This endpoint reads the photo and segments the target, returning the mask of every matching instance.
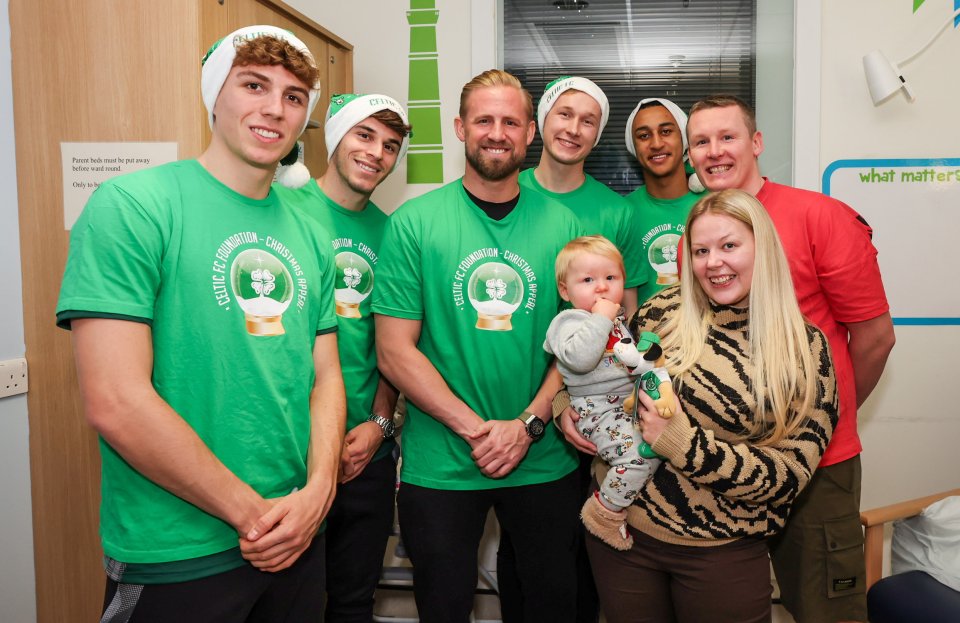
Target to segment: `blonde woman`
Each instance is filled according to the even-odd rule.
[[[765,538],[783,528],[792,502],[814,472],[838,418],[835,379],[826,339],[818,329],[806,323],[798,309],[784,252],[768,215],[754,197],[736,189],[705,196],[691,209],[685,228],[680,284],[662,291],[640,308],[630,323],[634,334],[647,330],[659,334],[679,399],[675,417],[660,419],[651,400],[642,395],[638,415],[644,438],[665,460],[627,513],[634,546],[622,553],[589,536],[587,544],[607,621],[748,622],[770,621],[770,569]]]

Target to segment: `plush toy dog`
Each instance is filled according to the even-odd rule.
[[[665,360],[658,336],[650,332],[643,332],[635,344],[631,338],[625,337],[612,347],[618,360],[625,365],[632,374],[638,374],[633,391],[624,401],[623,406],[626,413],[634,417],[635,424],[637,423],[636,410],[638,403],[637,392],[642,390],[653,399],[660,417],[671,418],[673,414],[675,396],[669,375],[665,368]],[[638,447],[639,454],[645,458],[656,458],[660,456],[643,440]]]

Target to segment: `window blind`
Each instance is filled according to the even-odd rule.
[[[623,144],[626,119],[641,98],[668,97],[686,111],[700,98],[713,93],[733,93],[755,106],[756,59],[755,54],[756,0],[589,0],[588,4],[575,0],[503,0],[504,68],[518,77],[533,96],[535,107],[547,83],[562,75],[583,75],[602,87],[610,102],[610,119],[599,144],[585,162],[586,171],[621,194],[632,192],[642,181],[642,172]],[[521,168],[535,167],[540,159],[542,145],[539,132]]]

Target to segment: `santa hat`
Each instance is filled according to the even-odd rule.
[[[327,112],[324,128],[328,159],[332,157],[337,147],[348,131],[365,119],[378,112],[387,110],[395,112],[400,118],[404,125],[409,125],[408,117],[404,108],[395,100],[387,95],[379,94],[336,94],[331,97],[330,105]],[[402,159],[409,146],[409,133],[402,138],[397,160],[394,165]]]
[[[635,159],[637,157],[632,128],[636,116],[641,108],[647,104],[658,103],[664,107],[674,118],[682,138],[683,158],[684,163],[688,160],[688,142],[686,131],[688,117],[679,106],[670,100],[663,98],[647,98],[641,100],[628,117],[625,129],[625,142],[628,150]],[[698,193],[703,192],[704,187],[694,171],[688,178],[688,188],[693,192]]]
[[[552,108],[561,94],[570,89],[582,91],[597,101],[601,110],[601,118],[596,140],[594,146],[598,145],[603,130],[609,119],[609,104],[606,95],[594,82],[586,78],[574,76],[561,76],[547,85],[538,105],[538,127],[542,130],[546,116]]]
[[[212,130],[214,123],[214,107],[220,92],[233,66],[237,47],[253,39],[263,36],[273,37],[287,42],[303,54],[316,69],[316,62],[306,45],[289,31],[271,25],[255,25],[238,29],[217,42],[211,47],[202,59],[201,85],[202,99],[208,111],[208,122]],[[310,179],[310,175],[304,164],[299,161],[299,145],[295,144],[291,152],[281,160],[281,165],[277,172],[277,180],[283,185],[295,188],[303,185]],[[318,82],[310,88],[308,97],[307,114],[298,135],[304,131],[320,96],[320,86]]]

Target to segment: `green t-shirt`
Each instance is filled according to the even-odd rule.
[[[663,288],[679,281],[677,258],[678,245],[684,231],[687,215],[694,204],[700,199],[702,195],[690,192],[676,199],[658,199],[649,195],[645,186],[641,186],[625,198],[633,212],[633,232],[631,237],[642,245],[642,259],[638,264],[645,274],[645,284],[638,289],[638,301],[640,305]]]
[[[560,304],[554,276],[555,257],[564,244],[583,232],[575,216],[561,205],[537,193],[522,189],[517,206],[501,221],[492,220],[467,197],[460,179],[406,203],[390,217],[383,245],[373,313],[422,321],[419,349],[430,360],[453,392],[484,419],[511,420],[528,407],[543,381],[552,357],[542,349],[546,331]],[[576,455],[554,426],[548,426],[542,439],[534,444],[515,470],[502,480],[485,477],[470,457],[470,445],[410,401],[403,436],[402,482],[445,490],[478,490],[549,482],[569,474],[577,465]]]
[[[302,188],[293,190],[277,185],[273,186],[281,200],[302,210],[320,223],[328,233],[328,237],[335,259],[336,271],[334,296],[336,303],[338,330],[338,346],[347,400],[347,431],[368,420],[380,377],[376,359],[374,319],[370,309],[381,242],[388,217],[373,203],[369,201],[362,211],[356,212],[340,206],[326,195],[313,180]],[[393,439],[383,442],[374,457],[374,461],[388,454],[395,445]]]
[[[521,172],[519,179],[521,184],[560,202],[578,217],[586,234],[591,235],[599,234],[614,243],[623,255],[626,273],[624,285],[629,288],[643,286],[647,277],[647,272],[640,269],[644,266],[642,245],[631,234],[635,227],[632,223],[633,214],[624,198],[588,174],[585,175],[585,182],[576,190],[565,193],[555,193],[543,187],[536,178],[533,169],[528,169]]]
[[[68,328],[73,318],[110,317],[149,323],[153,342],[153,385],[160,396],[184,419],[225,466],[265,498],[280,497],[305,484],[310,425],[309,395],[314,382],[313,349],[317,334],[336,330],[333,296],[333,260],[328,237],[319,225],[281,203],[273,191],[262,201],[240,195],[214,179],[195,159],[164,165],[108,180],[94,193],[72,231],[70,249],[57,309],[57,324]],[[230,525],[170,493],[141,475],[101,438],[102,477],[101,538],[107,557],[135,565],[194,560],[205,569],[211,568],[209,556],[238,548],[238,535]],[[210,571],[191,570],[178,565],[177,580],[201,577]],[[236,549],[235,567],[245,564]]]

